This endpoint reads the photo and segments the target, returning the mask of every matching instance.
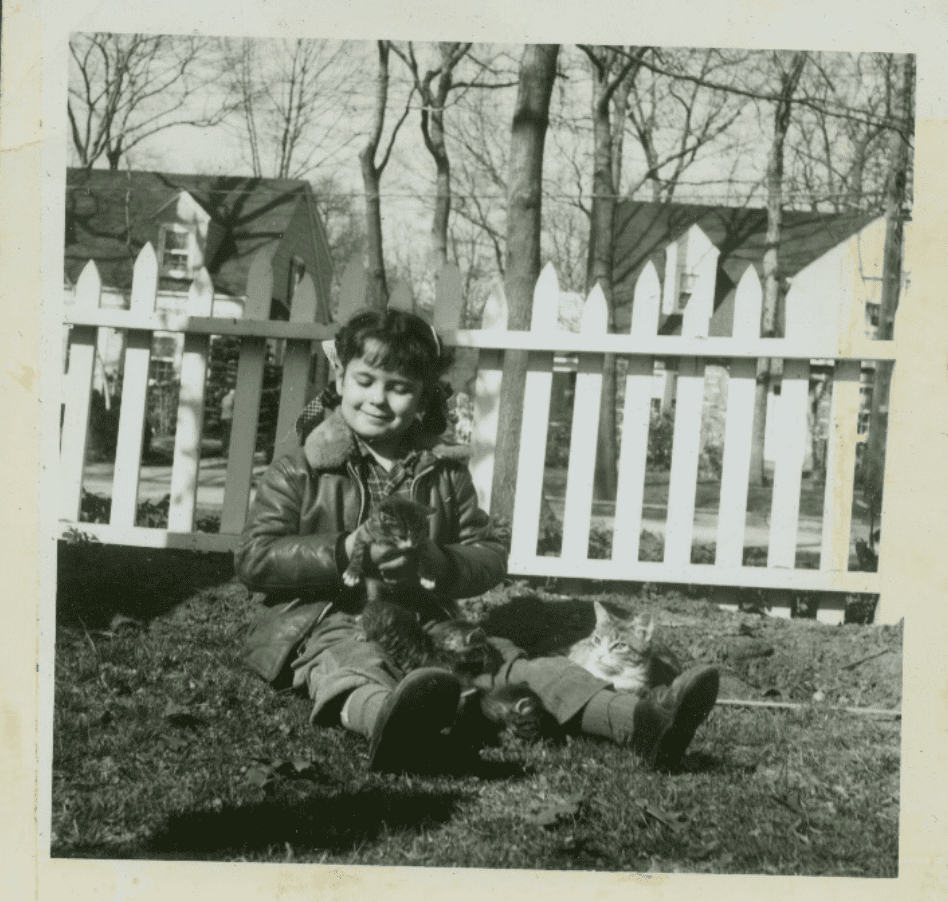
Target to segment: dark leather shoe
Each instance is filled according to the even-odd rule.
[[[443,734],[453,723],[457,712],[461,688],[459,679],[449,672],[434,668],[422,668],[409,673],[398,685],[384,703],[373,728],[369,750],[369,766],[371,770],[385,773],[422,772],[431,768],[433,752],[443,746]]]
[[[633,720],[632,748],[646,764],[659,770],[672,771],[677,769],[698,728],[707,718],[716,702],[720,679],[718,669],[708,666],[700,666],[689,669],[680,675],[669,685],[654,688],[641,698],[634,711]]]

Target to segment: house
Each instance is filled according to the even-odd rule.
[[[77,280],[89,260],[94,260],[102,281],[101,306],[121,308],[129,305],[134,263],[141,249],[150,241],[160,265],[156,309],[171,313],[184,313],[190,284],[203,266],[214,285],[213,317],[242,318],[248,273],[255,254],[263,247],[271,250],[274,279],[270,318],[288,320],[293,290],[307,272],[313,279],[317,295],[317,319],[329,322],[330,255],[325,233],[309,183],[299,180],[147,172],[68,169],[66,183],[64,286],[66,306],[73,301]],[[122,333],[101,329],[94,385],[100,389],[117,376],[122,366],[124,339]],[[172,379],[180,363],[183,336],[169,335],[157,339],[152,353],[152,377],[157,383]]]
[[[662,287],[659,335],[680,335],[684,314],[699,278],[711,277],[715,286],[708,326],[709,336],[731,336],[736,288],[747,267],[752,264],[763,281],[763,259],[766,246],[767,214],[766,209],[634,201],[630,199],[617,203],[614,226],[613,300],[616,332],[622,333],[630,328],[634,287],[649,261],[656,267]],[[779,256],[785,307],[807,324],[808,334],[820,333],[830,339],[838,333],[840,310],[851,304],[862,312],[864,333],[872,336],[878,321],[881,297],[884,218],[872,213],[831,213],[784,210]],[[727,367],[709,363],[705,371],[704,443],[722,443],[727,393]],[[830,395],[823,390],[831,368],[817,363],[812,366],[812,396],[818,409],[811,423],[817,441],[807,443],[807,469],[813,465],[812,450],[823,442]],[[657,360],[653,409],[669,411],[675,399],[676,373]],[[567,417],[571,387],[570,360],[557,360],[554,419]],[[859,432],[866,433],[873,363],[863,365],[863,385]],[[777,381],[769,398],[765,460],[773,461],[772,426],[781,388]],[[578,322],[583,299],[564,296],[560,301],[577,309],[560,314],[561,323]],[[857,249],[858,278],[847,272],[847,256]]]
[[[625,200],[616,205],[613,290],[618,332],[630,327],[632,295],[637,278],[648,261],[654,264],[663,284],[659,334],[680,334],[684,312],[690,302],[692,288],[703,275],[712,275],[715,286],[708,331],[709,336],[731,336],[736,288],[748,265],[753,265],[762,281],[767,225],[767,209],[669,203],[665,204]],[[863,332],[872,337],[879,318],[885,219],[874,213],[837,213],[785,210],[778,253],[785,313],[806,324],[807,332],[832,339],[838,333],[841,310],[853,308],[861,312]],[[722,441],[727,393],[727,368],[710,364],[706,368],[706,384],[703,441],[715,443]],[[829,367],[814,364],[811,377],[812,396],[818,408],[811,422],[817,441],[807,443],[807,470],[813,465],[810,452],[826,438],[822,432],[830,394],[819,390],[828,377]],[[765,459],[773,460],[772,426],[779,403],[780,382],[772,386],[768,407]],[[667,410],[675,397],[675,373],[666,370],[658,383],[662,395],[655,405]],[[868,422],[868,403],[872,380],[872,363],[864,364],[860,434],[865,432]],[[854,247],[857,272],[847,269]],[[778,322],[778,333],[783,334],[783,324]]]

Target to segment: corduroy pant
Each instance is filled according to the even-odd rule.
[[[341,612],[333,612],[318,625],[305,642],[293,665],[295,686],[306,688],[314,703],[312,718],[314,722],[334,722],[344,700],[354,689],[371,684],[393,689],[404,676],[378,645],[362,639],[354,616]],[[576,716],[597,693],[610,687],[609,683],[594,676],[564,657],[551,657],[528,659],[524,651],[505,638],[491,637],[489,641],[501,652],[504,662],[495,674],[481,676],[475,682],[484,689],[523,682],[537,693],[548,712],[562,725]]]

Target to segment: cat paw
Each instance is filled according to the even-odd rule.
[[[359,576],[346,569],[342,575],[343,582],[347,587],[352,588],[359,584],[360,579]]]
[[[436,585],[435,581],[433,579],[426,577],[419,577],[419,582],[420,586],[426,590],[430,591],[434,589]]]

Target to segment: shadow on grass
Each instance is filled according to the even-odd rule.
[[[317,788],[305,797],[292,799],[273,798],[254,804],[227,807],[213,811],[189,811],[170,816],[148,841],[132,844],[104,844],[91,847],[70,847],[65,853],[52,849],[52,857],[187,860],[217,860],[225,856],[250,854],[288,843],[300,851],[308,849],[349,850],[375,839],[383,832],[415,832],[446,823],[455,813],[468,794],[457,791],[439,791],[417,788],[371,786],[338,793]]]
[[[57,570],[57,616],[61,623],[75,624],[81,621],[91,627],[106,627],[116,613],[147,621],[171,610],[199,589],[221,584],[233,577],[233,556],[229,553],[194,553],[189,551],[100,544],[95,542],[58,542]]]

